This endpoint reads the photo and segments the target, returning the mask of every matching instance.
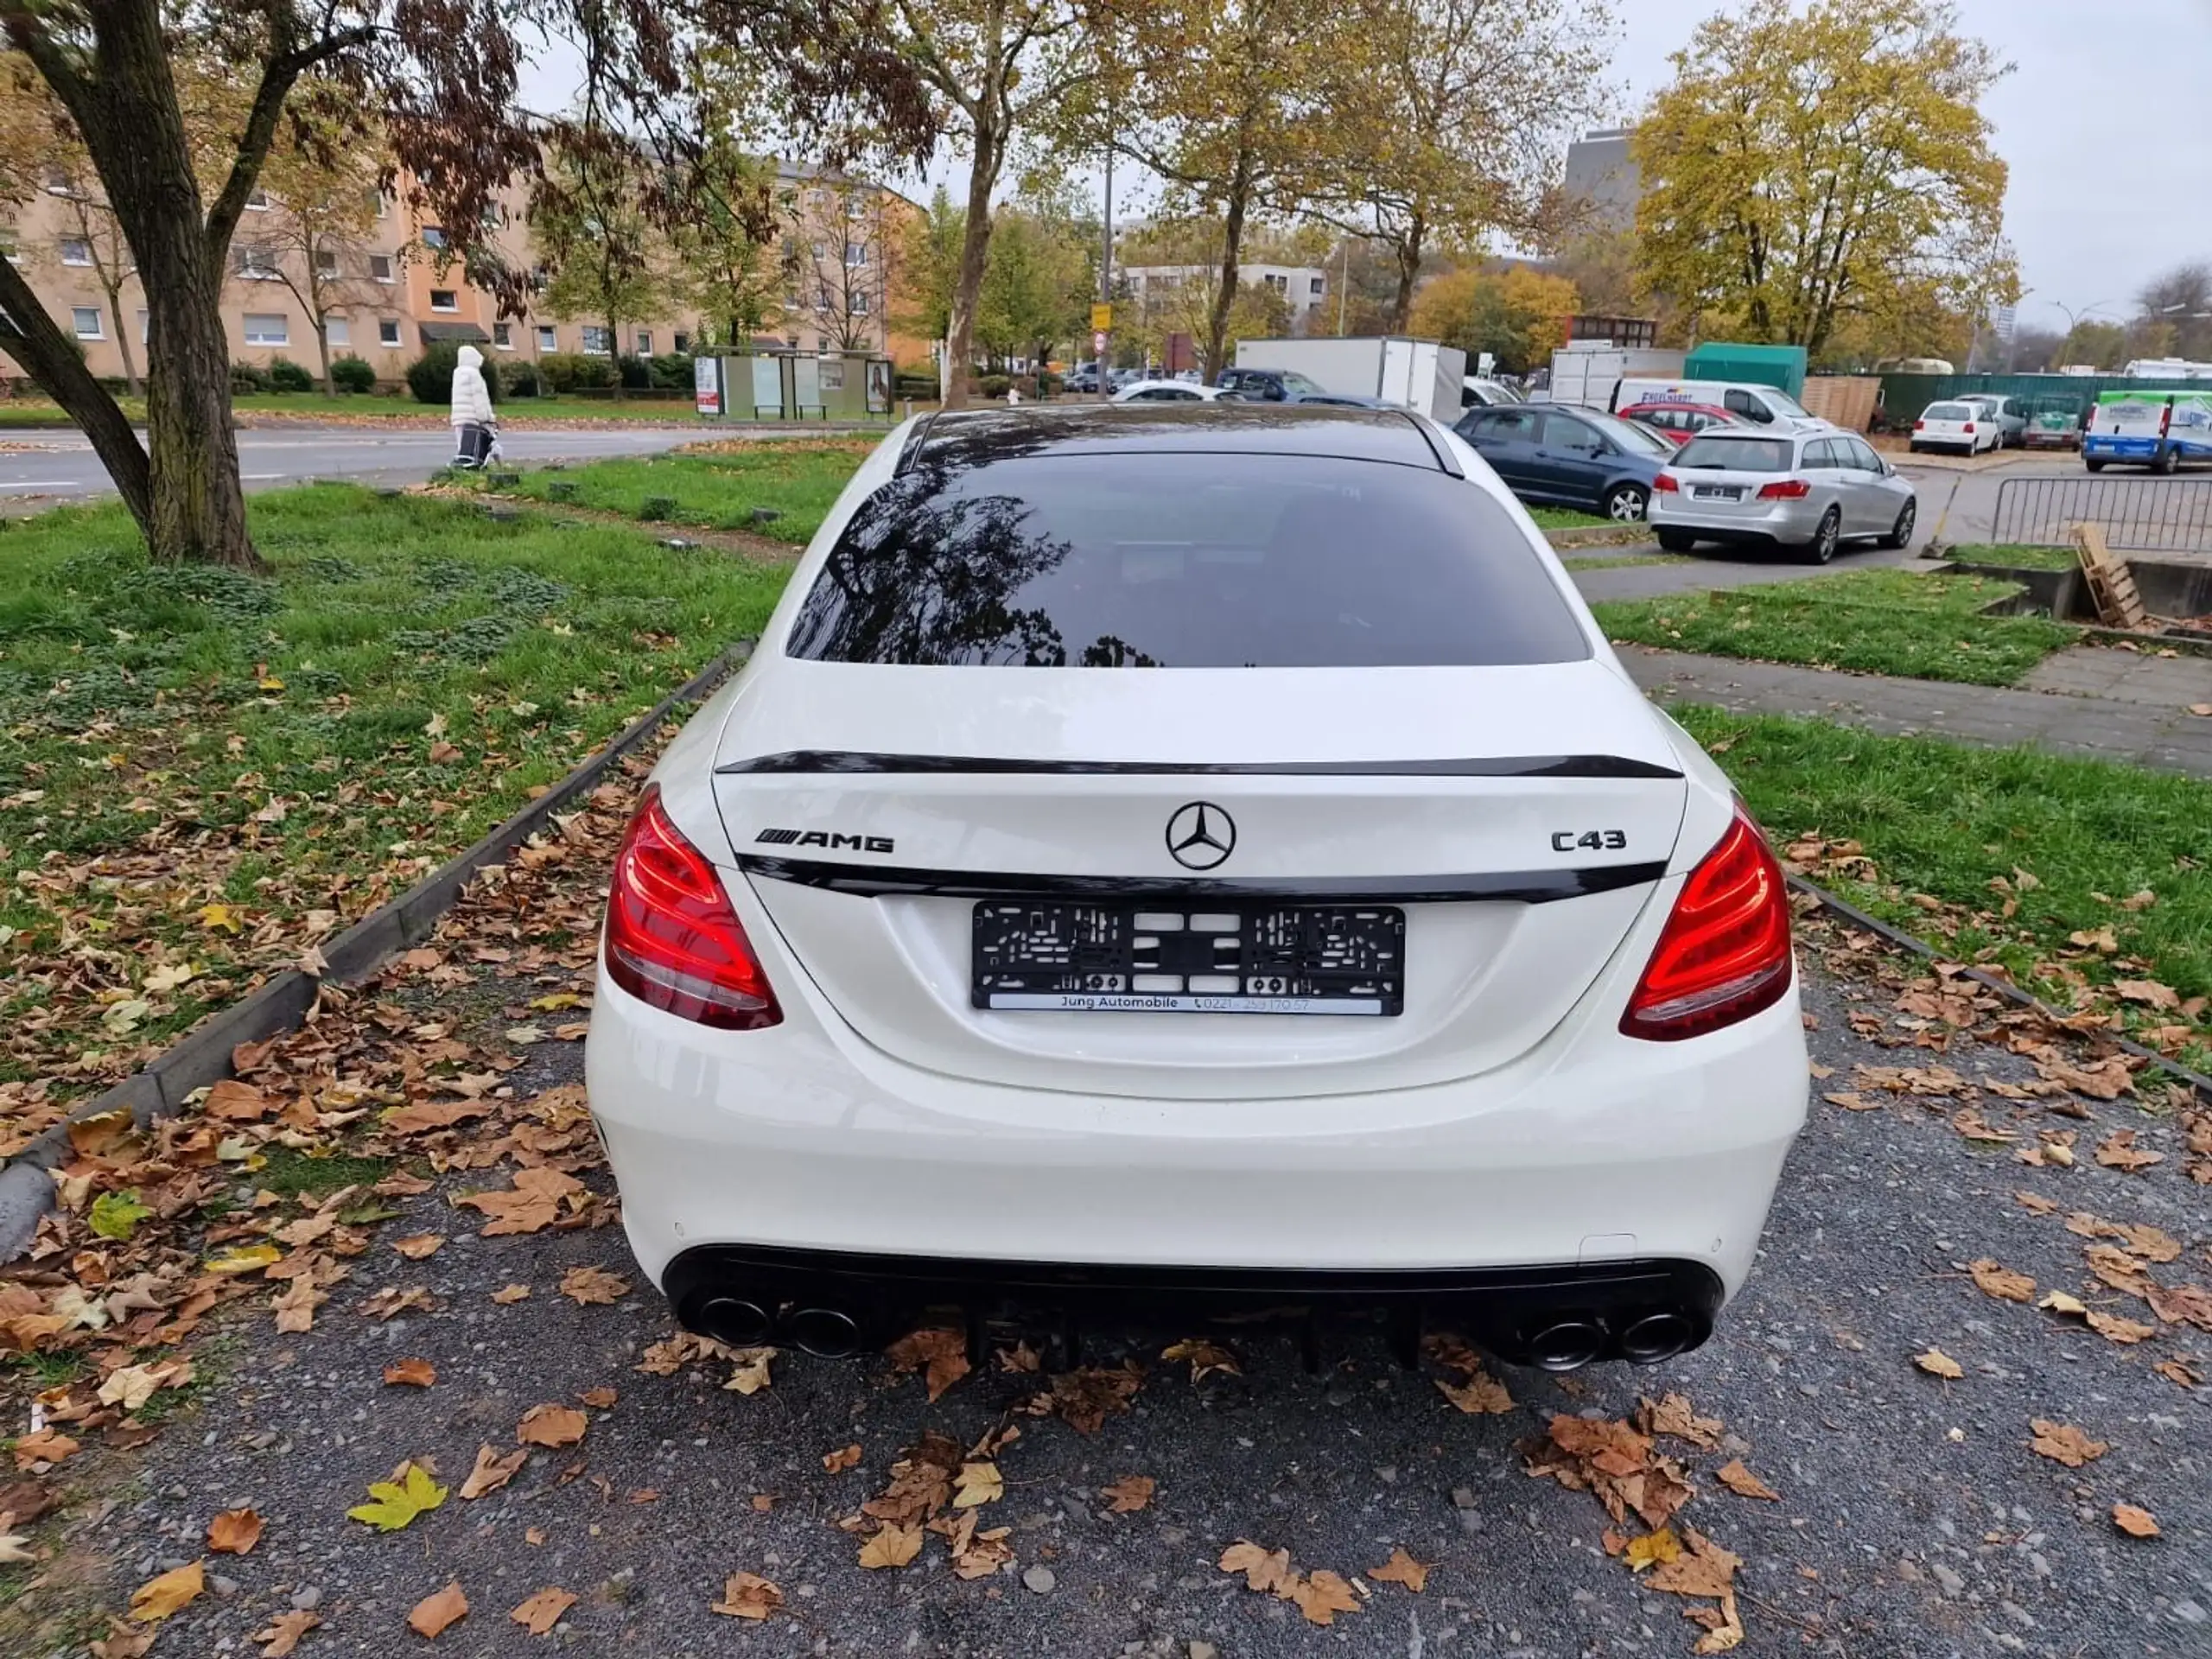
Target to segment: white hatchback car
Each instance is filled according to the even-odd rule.
[[[1915,422],[1908,443],[1913,454],[1932,449],[1959,451],[1971,456],[1999,448],[2004,438],[1999,422],[1977,404],[1951,400],[1928,404]]]
[[[1117,404],[1134,403],[1185,403],[1210,402],[1225,399],[1239,402],[1236,394],[1198,383],[1173,378],[1137,379],[1115,392],[1110,401]]]
[[[1508,1359],[1564,1370],[1604,1357],[1655,1361],[1698,1344],[1746,1274],[1809,1087],[1782,872],[1718,767],[1636,689],[1535,527],[1474,453],[1441,427],[1397,411],[1217,404],[978,411],[906,423],[863,464],[821,526],[744,671],[696,715],[657,766],[615,867],[588,1050],[588,1084],[636,1256],[690,1327],[734,1344],[773,1340],[831,1355],[881,1340],[923,1306],[1070,1308],[1103,1299],[1389,1308],[1405,1343],[1427,1321],[1463,1332]]]

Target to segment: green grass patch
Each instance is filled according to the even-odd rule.
[[[1594,614],[1614,640],[1723,656],[1899,677],[1999,686],[2015,684],[2040,658],[2073,641],[2075,632],[2042,617],[1980,615],[1983,607],[2021,592],[2017,584],[1975,576],[1919,576],[1885,569],[1824,577],[1597,605]]]
[[[1634,554],[1608,555],[1599,552],[1584,555],[1570,550],[1560,550],[1559,557],[1570,570],[1594,570],[1637,567],[1679,565],[1686,562],[1684,556],[1657,554]]]
[[[1955,561],[2012,569],[2059,570],[2075,569],[2078,556],[2071,547],[2028,544],[1972,544],[1952,545],[1945,556]]]
[[[2168,984],[2183,999],[2212,995],[2212,783],[2025,748],[1987,749],[1931,739],[1884,736],[1817,721],[1738,715],[1698,705],[1669,709],[1722,763],[1777,846],[1811,835],[1858,841],[1874,867],[1870,877],[1818,869],[1814,877],[1853,902],[1966,959],[2000,961],[2018,982],[2063,1007],[2125,977]],[[2193,1022],[2196,1034],[2182,1046],[2202,1066],[2212,1027],[2182,1014],[2121,1003],[2134,1027]],[[2111,928],[2118,950],[2072,945],[2069,936]],[[2154,899],[2133,911],[2119,903],[2147,890]],[[1933,912],[1913,899],[1922,893],[1953,907]]]
[[[786,574],[706,550],[675,550],[625,526],[489,520],[479,504],[326,485],[252,497],[252,529],[272,573],[152,564],[120,507],[69,508],[0,524],[0,1084],[50,1075],[72,1096],[107,1081],[163,1039],[408,887],[556,780],[675,686],[766,620]]]
[[[771,439],[647,458],[615,458],[567,467],[531,469],[505,492],[538,500],[560,501],[653,522],[747,531],[798,546],[810,540],[855,470],[875,446],[877,439]],[[756,518],[756,509],[777,516]]]
[[[1617,522],[1602,515],[1546,505],[1529,505],[1526,510],[1541,530],[1571,530],[1593,528],[1618,528]]]
[[[283,413],[302,417],[331,416],[385,418],[433,417],[442,423],[448,412],[444,405],[423,405],[404,393],[397,394],[242,393],[232,401],[238,413]],[[504,399],[499,411],[505,420],[610,420],[694,424],[707,428],[690,399],[652,400],[545,397]],[[21,398],[0,402],[0,430],[74,429],[75,423],[57,405],[41,399]],[[133,422],[143,423],[146,409],[143,397],[118,397],[118,403]]]
[[[393,1160],[337,1154],[318,1158],[272,1142],[265,1149],[266,1163],[249,1178],[253,1185],[282,1196],[316,1200],[348,1186],[373,1185],[389,1173]]]

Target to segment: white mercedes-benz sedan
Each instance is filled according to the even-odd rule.
[[[856,474],[812,541],[746,669],[696,715],[656,766],[614,868],[588,1050],[588,1084],[636,1256],[690,1327],[724,1341],[844,1353],[898,1333],[917,1309],[959,1304],[976,1324],[1000,1311],[1098,1303],[1383,1308],[1403,1344],[1426,1325],[1465,1332],[1508,1360],[1563,1370],[1599,1357],[1656,1361],[1698,1344],[1745,1276],[1809,1087],[1783,880],[1761,833],[1705,753],[1637,692],[1534,524],[1477,455],[1443,427],[1399,411],[1216,404],[976,411],[919,418],[895,429]]]

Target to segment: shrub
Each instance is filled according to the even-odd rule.
[[[514,397],[537,397],[540,392],[540,378],[537,366],[526,359],[507,364],[501,373],[503,392]]]
[[[650,367],[645,359],[635,355],[626,353],[620,358],[620,384],[625,390],[648,390],[653,384]]]
[[[367,393],[376,390],[378,377],[374,367],[359,356],[348,353],[336,358],[331,365],[331,378],[340,393]]]
[[[1014,382],[1009,376],[1002,374],[986,374],[981,378],[977,384],[978,393],[983,399],[1003,400]]]
[[[315,390],[315,378],[306,368],[282,355],[272,359],[268,368],[268,383],[271,391],[282,393],[306,392]]]
[[[450,340],[434,342],[406,372],[407,383],[416,401],[426,404],[442,405],[450,404],[452,378],[457,362],[459,346]],[[500,387],[496,364],[487,359],[481,366],[490,398],[495,403],[500,398]]]
[[[605,358],[595,355],[555,353],[540,357],[537,365],[543,385],[556,393],[608,387],[614,384],[614,366]]]
[[[236,394],[266,391],[269,384],[267,375],[257,365],[246,363],[232,363],[230,373],[232,391]]]
[[[695,385],[694,358],[689,353],[676,353],[656,355],[647,362],[651,383],[654,387],[678,390],[690,390]]]
[[[678,510],[680,505],[675,498],[661,495],[646,497],[642,502],[637,516],[641,521],[652,522],[664,521],[672,518]]]

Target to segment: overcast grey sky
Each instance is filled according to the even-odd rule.
[[[1960,0],[1961,25],[2016,66],[1985,101],[1998,152],[2010,168],[2005,222],[2029,291],[2018,312],[2021,325],[2065,330],[2066,321],[2053,302],[2109,316],[2132,315],[2133,295],[2151,279],[2185,260],[2212,260],[2212,146],[2202,118],[2212,92],[2212,0]],[[1614,73],[1630,89],[1624,118],[1672,77],[1666,56],[1683,47],[1705,17],[1740,9],[1740,0],[1618,0],[1624,27]]]

